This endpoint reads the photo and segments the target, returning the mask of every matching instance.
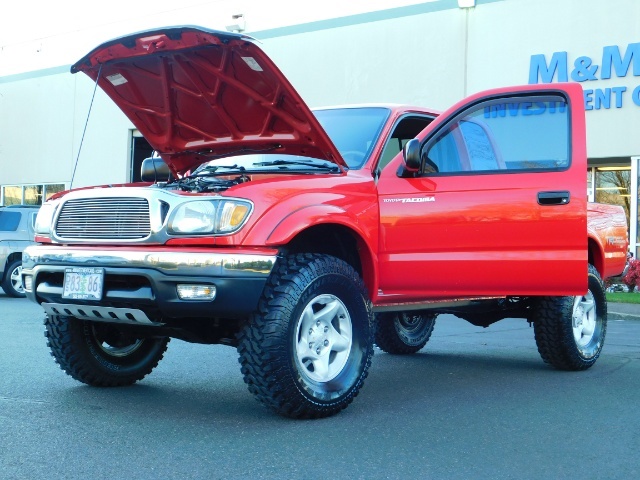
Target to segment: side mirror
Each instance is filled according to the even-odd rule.
[[[403,149],[404,166],[408,171],[413,172],[417,172],[420,168],[421,164],[420,153],[420,141],[416,138],[409,140],[405,145]]]
[[[143,160],[141,167],[141,180],[145,182],[164,182],[168,181],[171,175],[171,172],[167,164],[159,157],[150,157]]]
[[[398,167],[397,176],[403,178],[408,178],[415,177],[419,170],[421,165],[420,158],[420,142],[416,139],[412,139],[407,142],[403,148],[403,163]]]

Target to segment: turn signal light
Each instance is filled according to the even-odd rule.
[[[177,284],[177,291],[178,297],[182,300],[214,300],[216,296],[216,287],[213,285],[203,285],[181,284]]]

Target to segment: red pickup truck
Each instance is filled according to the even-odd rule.
[[[579,370],[593,366],[601,351],[606,331],[607,309],[602,278],[622,272],[627,250],[626,219],[620,207],[587,205],[585,127],[582,92],[578,84],[531,85],[498,89],[473,95],[441,114],[425,108],[390,105],[367,105],[311,110],[264,52],[247,36],[182,26],[139,33],[104,43],[72,66],[72,72],[85,72],[110,96],[159,154],[143,164],[143,183],[80,189],[57,195],[41,207],[36,224],[36,244],[23,254],[23,282],[28,297],[44,307],[47,342],[60,367],[78,381],[97,386],[131,385],[152,371],[164,354],[169,339],[236,346],[246,384],[261,402],[282,415],[301,418],[330,416],[346,407],[357,395],[368,372],[375,345],[392,354],[417,353],[429,339],[438,313],[451,313],[483,328],[504,318],[522,318],[532,323],[542,360],[560,369]]]

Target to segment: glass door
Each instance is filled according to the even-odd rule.
[[[630,226],[630,249],[636,258],[638,258],[640,251],[640,235],[639,226],[640,220],[639,216],[640,196],[639,192],[640,174],[640,170],[639,166],[640,162],[640,156],[631,157],[631,173],[630,198],[631,198],[629,226]]]

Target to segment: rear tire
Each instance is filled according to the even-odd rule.
[[[300,254],[287,257],[279,261],[269,279],[259,306],[259,313],[252,318],[241,332],[238,347],[239,359],[245,383],[260,402],[281,415],[294,418],[320,418],[335,414],[348,406],[357,395],[367,375],[373,353],[372,310],[363,281],[349,264],[332,256],[315,254]]]
[[[6,294],[9,296],[17,298],[25,297],[26,295],[24,291],[21,274],[22,270],[22,263],[20,259],[11,262],[6,269],[4,278],[1,285]]]
[[[410,354],[418,352],[426,345],[433,331],[437,315],[432,313],[409,311],[411,312],[396,312],[377,315],[376,332],[375,338],[377,346],[384,351],[391,354]]]
[[[592,366],[598,358],[603,347],[607,328],[607,307],[604,284],[595,266],[589,265],[588,276],[588,290],[585,295],[574,297],[545,297],[540,299],[534,310],[534,333],[539,352],[544,362],[562,370],[584,370]]]
[[[152,371],[163,357],[170,339],[166,337],[156,338],[144,338],[135,336],[111,324],[83,320],[67,316],[47,316],[45,320],[47,343],[55,360],[66,373],[78,381],[94,386],[107,387],[130,385],[140,380]]]

